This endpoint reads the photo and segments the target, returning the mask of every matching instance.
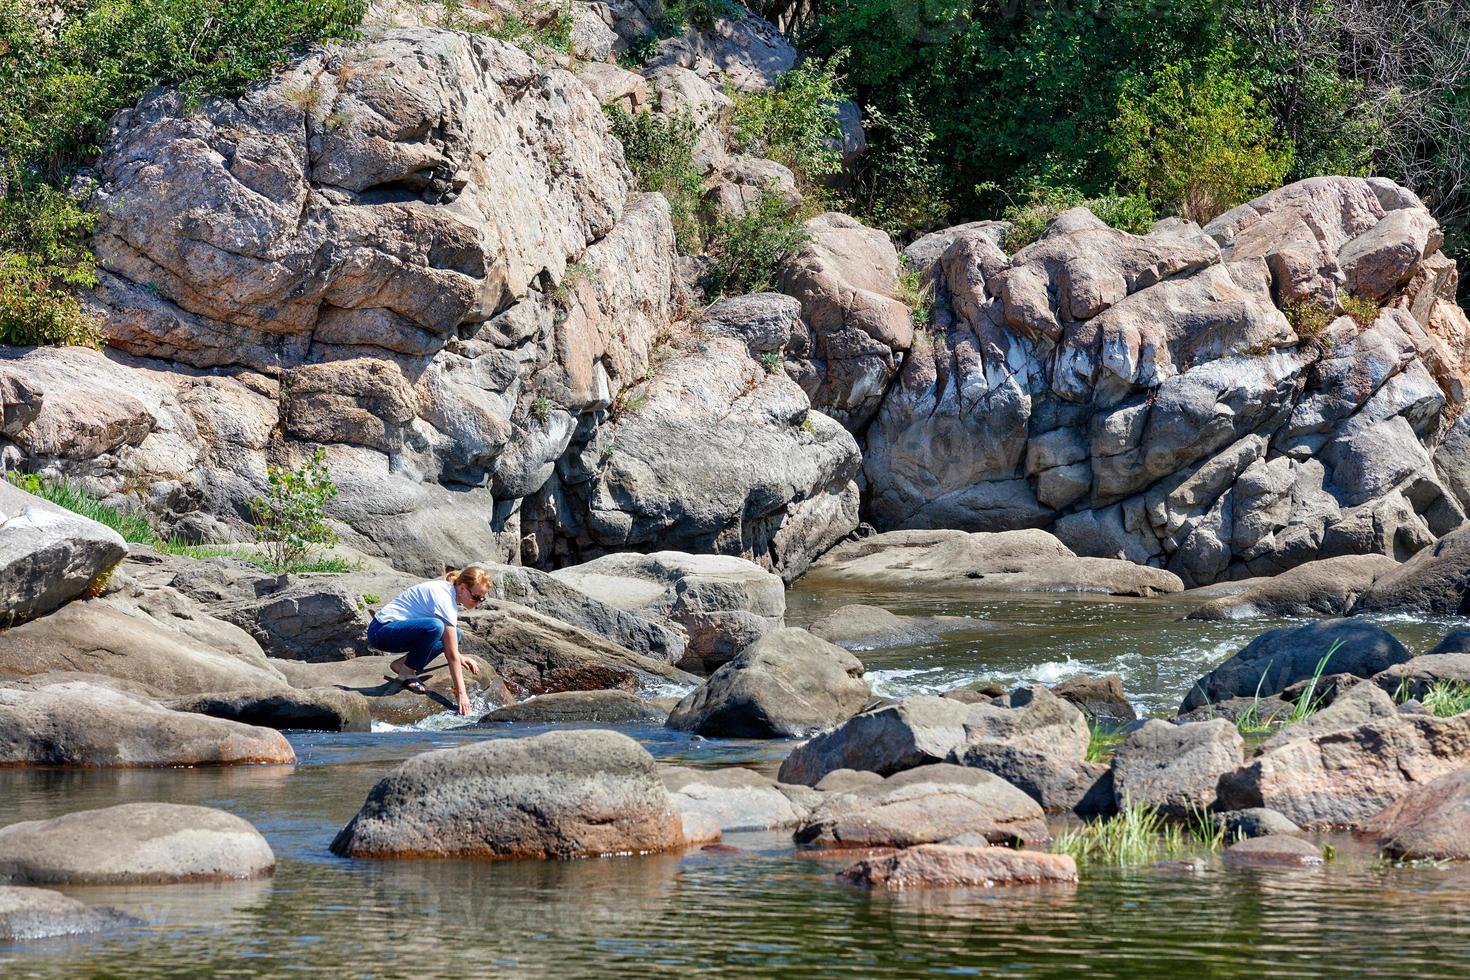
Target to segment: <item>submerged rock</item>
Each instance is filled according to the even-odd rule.
[[[124,557],[128,549],[121,536],[112,529],[32,495],[4,480],[0,480],[0,626],[11,625],[52,611],[100,584],[105,574]],[[9,397],[4,399],[8,424],[11,406]],[[35,405],[40,406],[39,392],[35,392]]]
[[[985,621],[962,616],[899,616],[881,607],[861,604],[849,604],[838,607],[807,627],[815,635],[850,650],[861,651],[930,643],[967,634],[981,634],[1001,628]]]
[[[930,844],[904,849],[891,854],[866,858],[839,872],[837,876],[855,884],[895,890],[937,887],[977,887],[1053,883],[1069,884],[1078,881],[1075,861],[1068,855],[1004,848]]]
[[[374,787],[360,811],[335,838],[330,849],[340,856],[366,858],[514,858],[559,859],[674,850],[684,845],[683,823],[648,753],[632,739],[618,733],[594,730],[554,732],[529,738],[495,740],[417,755],[399,766]]]
[[[800,737],[834,727],[861,711],[872,695],[862,678],[863,665],[854,655],[801,629],[785,628],[764,635],[715,672],[704,685],[687,695],[669,715],[668,726],[709,736],[752,738]]]
[[[937,763],[898,773],[876,783],[827,796],[795,834],[797,842],[832,848],[902,847],[941,842],[964,835],[978,835],[993,843],[1050,841],[1042,810],[1032,798],[988,771]]]
[[[1398,640],[1378,625],[1361,620],[1335,619],[1294,627],[1286,627],[1262,633],[1236,654],[1197,681],[1185,696],[1181,711],[1189,711],[1206,704],[1234,697],[1272,696],[1283,691],[1296,682],[1311,678],[1325,657],[1324,674],[1348,673],[1361,678],[1371,677],[1395,664],[1409,660],[1412,655]]]
[[[1299,835],[1303,832],[1295,823],[1275,810],[1260,807],[1237,810],[1231,810],[1218,814],[1218,819],[1225,829],[1226,840],[1248,839],[1273,835]]]
[[[34,690],[0,689],[0,766],[158,767],[297,762],[290,744],[278,731],[168,709],[148,699],[88,683],[71,681]]]
[[[1250,866],[1306,866],[1323,864],[1325,859],[1321,848],[1297,836],[1270,834],[1236,842],[1225,849],[1221,857],[1227,865]]]
[[[55,937],[89,934],[137,923],[132,918],[109,908],[93,908],[53,890],[43,888],[0,886],[0,944],[20,943]]]
[[[0,883],[42,885],[124,885],[237,880],[265,877],[273,873],[276,859],[268,843],[248,821],[214,808],[166,803],[134,803],[76,812],[48,820],[22,822],[0,828]]]

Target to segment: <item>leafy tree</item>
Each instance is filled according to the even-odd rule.
[[[1112,145],[1120,177],[1142,191],[1148,198],[1178,209],[1185,216],[1203,223],[1258,192],[1278,185],[1290,168],[1294,151],[1290,142],[1276,137],[1271,120],[1244,74],[1210,64],[1195,69],[1172,63],[1146,80],[1131,82],[1118,102]]]
[[[253,519],[257,542],[268,545],[271,563],[278,570],[285,571],[307,563],[315,547],[334,545],[339,538],[326,519],[325,506],[338,492],[330,478],[325,460],[325,450],[318,448],[310,459],[296,470],[267,466],[267,494],[251,499],[249,506]]]
[[[730,126],[734,149],[775,160],[792,170],[804,192],[817,192],[824,180],[840,171],[842,154],[835,148],[841,137],[841,129],[835,112],[841,99],[836,70],[840,54],[823,66],[811,62],[781,74],[774,89],[736,95]]]

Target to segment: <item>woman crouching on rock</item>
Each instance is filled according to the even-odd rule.
[[[390,664],[391,673],[384,677],[419,693],[426,693],[420,674],[441,652],[445,655],[456,693],[458,713],[463,716],[471,712],[462,669],[478,675],[479,669],[475,660],[459,655],[458,605],[473,609],[483,601],[492,584],[490,576],[483,568],[471,567],[406,589],[385,605],[373,618],[368,629],[368,646],[384,652],[405,654]]]

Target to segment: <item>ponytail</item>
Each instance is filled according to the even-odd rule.
[[[462,585],[472,589],[477,586],[481,586],[488,590],[494,584],[491,576],[487,570],[479,566],[470,566],[462,570],[449,570],[444,576],[445,580],[455,585]]]

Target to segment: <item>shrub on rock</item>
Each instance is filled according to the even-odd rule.
[[[683,824],[649,754],[633,740],[618,733],[596,730],[555,732],[524,739],[503,739],[421,754],[400,765],[374,787],[361,809],[332,842],[332,852],[341,856],[368,858],[571,858],[674,850],[684,845]]]
[[[0,828],[0,882],[35,885],[122,885],[235,880],[267,877],[275,870],[275,857],[267,841],[249,822],[219,809],[167,803],[132,803],[101,809],[75,812],[49,820],[21,822]]]

